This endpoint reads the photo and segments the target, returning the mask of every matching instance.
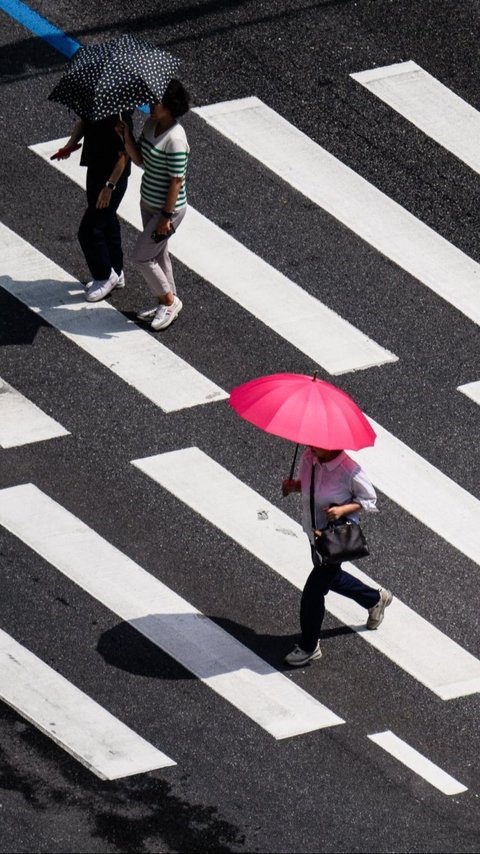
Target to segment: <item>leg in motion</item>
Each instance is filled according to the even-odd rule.
[[[332,574],[336,572],[336,567],[321,565],[316,561],[306,583],[302,595],[300,609],[300,617],[301,635],[300,644],[295,646],[294,650],[286,656],[285,662],[291,666],[302,666],[310,661],[319,659],[322,655],[319,643],[319,636],[325,612],[325,596],[330,588]]]
[[[377,628],[383,620],[385,609],[391,602],[393,598],[393,594],[388,590],[384,589],[372,588],[350,574],[346,572],[339,566],[338,571],[332,580],[331,589],[340,594],[352,599],[368,610],[367,628],[372,630]]]

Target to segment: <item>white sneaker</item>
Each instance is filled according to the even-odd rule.
[[[322,654],[319,643],[318,642],[316,648],[311,652],[307,652],[297,645],[294,648],[284,659],[285,663],[291,666],[302,666],[312,660],[317,660],[321,658]]]
[[[137,319],[144,321],[151,322],[153,319],[159,307],[157,303],[153,308],[147,308],[139,310],[136,314]]]
[[[86,297],[87,301],[93,302],[101,300],[110,294],[116,287],[118,279],[118,276],[113,269],[108,279],[104,280],[95,280],[92,285],[86,292]]]
[[[373,630],[378,628],[378,627],[384,618],[384,612],[386,607],[389,606],[393,598],[393,594],[388,590],[383,588],[379,590],[380,598],[377,604],[368,610],[369,616],[366,625],[367,629]]]
[[[175,296],[174,301],[172,305],[162,305],[158,307],[151,323],[151,328],[156,331],[167,328],[178,316],[183,306],[183,304],[179,298]]]
[[[125,280],[124,273],[123,269],[119,275],[118,273],[118,279],[114,289],[120,289],[125,287]],[[87,282],[82,283],[83,286],[86,292],[87,291],[94,286],[97,282],[96,280],[90,280]],[[112,273],[116,272],[112,269]]]

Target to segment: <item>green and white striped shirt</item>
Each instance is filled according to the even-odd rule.
[[[141,199],[156,208],[162,208],[166,201],[171,177],[184,177],[177,199],[175,210],[179,210],[186,205],[187,201],[185,177],[190,149],[183,127],[177,123],[156,138],[155,134],[156,121],[152,118],[148,118],[145,123],[139,141],[143,162],[144,171],[141,184]]]

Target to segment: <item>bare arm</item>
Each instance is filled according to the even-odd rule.
[[[84,122],[80,119],[76,124],[68,141],[65,147],[68,148],[75,145],[83,138],[84,134]]]
[[[166,200],[164,204],[163,210],[168,213],[173,213],[181,186],[183,182],[183,177],[171,177],[170,179],[169,188]],[[171,223],[170,218],[162,215],[160,218],[155,231],[159,234],[168,234],[171,229]]]
[[[80,147],[78,144],[80,139],[84,136],[84,124],[82,120],[79,120],[76,124],[72,133],[68,141],[65,146],[61,148],[51,156],[50,160],[62,160],[68,158],[73,150]]]
[[[334,521],[338,519],[342,516],[361,510],[361,504],[354,502],[352,503],[324,508],[328,521]]]
[[[124,143],[126,151],[129,156],[134,163],[139,166],[143,165],[143,160],[140,149],[131,134],[127,123],[119,120],[114,128]]]
[[[125,152],[120,152],[116,163],[108,180],[111,184],[117,184],[121,177],[129,160],[129,155]],[[112,195],[115,191],[111,188],[104,186],[101,190],[98,197],[96,205],[97,209],[107,208],[109,206]]]

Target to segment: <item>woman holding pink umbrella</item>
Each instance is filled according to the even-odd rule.
[[[322,538],[329,525],[344,525],[352,533],[352,526],[359,526],[359,511],[376,512],[376,493],[363,469],[345,453],[344,448],[355,450],[374,444],[376,435],[367,419],[352,399],[340,389],[324,381],[318,380],[316,371],[312,377],[296,374],[277,374],[250,381],[232,391],[229,402],[239,415],[267,432],[295,441],[307,446],[300,463],[298,479],[293,479],[296,451],[289,478],[281,482],[284,497],[293,492],[301,492],[303,506],[302,523],[311,545],[313,568],[307,580],[302,594],[300,612],[301,640],[284,659],[289,666],[302,666],[321,657],[319,636],[325,611],[325,597],[330,589],[352,599],[368,610],[367,629],[377,629],[384,617],[385,608],[391,603],[393,596],[388,589],[370,587],[342,569],[340,557],[325,556]]]
[[[347,518],[354,524],[359,524],[359,511],[376,512],[376,495],[374,489],[362,468],[351,459],[344,451],[310,447],[304,453],[300,463],[298,480],[285,479],[282,484],[282,492],[284,496],[294,492],[301,492],[303,508],[302,525],[310,541],[313,561],[313,568],[306,582],[302,595],[300,609],[301,640],[285,658],[285,662],[291,666],[303,666],[309,661],[319,659],[322,655],[318,639],[325,612],[325,595],[331,590],[352,599],[368,610],[367,629],[377,629],[383,619],[385,608],[392,600],[392,593],[387,590],[370,587],[344,570],[339,563],[332,563],[320,558],[314,546],[313,528],[325,529],[329,523],[336,523]],[[312,501],[313,505],[314,525],[312,521]]]

